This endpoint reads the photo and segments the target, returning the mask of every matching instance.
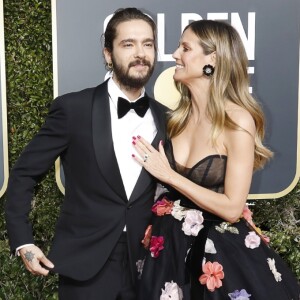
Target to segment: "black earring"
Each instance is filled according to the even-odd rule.
[[[207,66],[206,64],[203,68],[203,71],[204,75],[208,76],[209,77],[213,75],[214,73],[215,68],[211,65],[209,63]]]

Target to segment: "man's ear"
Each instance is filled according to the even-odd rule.
[[[112,63],[111,54],[111,52],[106,48],[103,49],[103,53],[106,63],[108,64]]]

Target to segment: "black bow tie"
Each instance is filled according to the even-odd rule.
[[[144,116],[149,107],[149,100],[147,96],[145,96],[135,101],[137,102],[130,102],[127,100],[121,97],[118,97],[118,102],[117,107],[118,117],[119,119],[126,115],[127,113],[130,109],[134,109],[137,114],[141,117],[145,117]]]

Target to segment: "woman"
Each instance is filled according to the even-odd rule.
[[[140,299],[146,300],[169,299],[254,299],[269,300],[299,299],[300,291],[298,283],[279,256],[268,246],[266,238],[260,235],[251,218],[251,213],[245,206],[253,171],[262,167],[273,154],[262,143],[264,135],[264,120],[262,112],[258,104],[249,93],[249,84],[247,70],[248,60],[241,39],[233,27],[225,23],[214,21],[201,20],[192,23],[184,29],[178,48],[173,55],[176,62],[175,80],[181,93],[181,99],[178,108],[169,115],[168,126],[169,141],[157,151],[141,137],[134,138],[133,143],[141,157],[133,156],[141,165],[164,185],[163,191],[152,209],[155,216],[152,223],[147,229],[143,243],[148,252],[146,259],[137,262],[140,279]]]

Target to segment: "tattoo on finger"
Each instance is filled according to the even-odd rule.
[[[24,255],[25,259],[29,262],[32,262],[34,258],[34,253],[30,251],[26,251],[26,253]]]

